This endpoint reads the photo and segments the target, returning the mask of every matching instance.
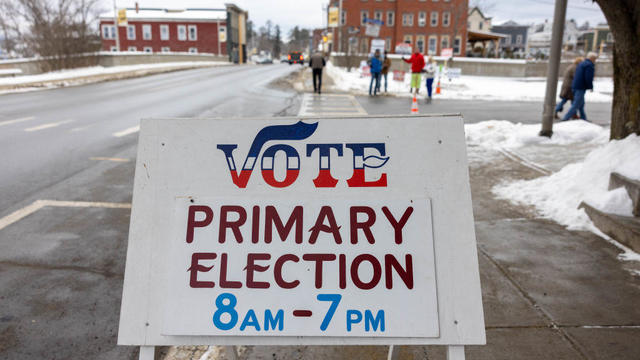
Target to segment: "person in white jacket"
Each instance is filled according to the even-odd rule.
[[[432,57],[429,56],[427,60],[426,67],[425,65],[426,80],[427,96],[428,94],[427,102],[430,103],[432,98],[432,88],[435,76],[437,63],[436,64]]]

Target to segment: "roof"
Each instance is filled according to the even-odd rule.
[[[483,19],[488,20],[492,19],[492,17],[486,17],[479,8],[479,7],[476,6],[472,8],[468,11],[468,15],[469,14],[473,13],[473,11],[477,11]]]
[[[527,28],[530,26],[526,25],[522,25],[512,20],[509,20],[502,24],[498,25],[494,25],[494,27],[523,27]]]
[[[139,8],[139,12],[134,8],[126,8],[127,20],[202,20],[206,21],[219,20],[226,20],[227,14],[225,8],[194,8],[178,9],[156,8]],[[114,12],[112,9],[111,11],[101,14],[99,19],[106,20],[112,20],[114,17]]]
[[[500,40],[498,39],[509,37],[509,35],[502,34],[498,33],[483,31],[472,31],[470,30],[467,32],[468,36],[468,41],[472,42],[477,41],[496,40]]]

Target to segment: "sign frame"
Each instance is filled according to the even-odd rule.
[[[133,201],[118,339],[118,345],[140,345],[148,354],[148,347],[171,345],[410,345],[447,345],[454,350],[465,345],[482,345],[486,343],[479,274],[464,130],[464,121],[459,113],[409,116],[363,116],[259,118],[249,119],[145,119],[141,121],[134,185]],[[161,336],[166,275],[164,264],[170,245],[168,240],[155,242],[170,230],[167,215],[172,212],[171,202],[178,193],[196,198],[203,196],[201,185],[185,184],[185,173],[177,172],[162,161],[176,160],[178,155],[186,155],[178,144],[200,146],[206,142],[207,133],[201,127],[212,126],[218,121],[233,121],[257,129],[266,124],[292,124],[298,121],[317,122],[333,129],[341,129],[345,122],[368,124],[369,130],[387,126],[400,131],[397,136],[417,133],[433,150],[431,161],[445,172],[439,176],[422,180],[412,191],[428,186],[439,191],[425,195],[432,198],[438,308],[440,331],[438,338],[397,337],[270,336]],[[372,194],[370,188],[354,191],[354,195]],[[416,132],[429,126],[430,132]],[[411,169],[404,172],[415,176]],[[408,155],[409,148],[401,153]],[[196,165],[190,164],[185,171]]]

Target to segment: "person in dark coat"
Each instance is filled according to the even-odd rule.
[[[320,52],[316,52],[310,57],[309,65],[312,69],[314,92],[321,93],[323,67],[327,64],[323,56]]]
[[[568,101],[573,101],[573,93],[571,88],[575,73],[576,68],[578,64],[585,60],[581,57],[577,57],[571,65],[567,67],[564,74],[563,79],[561,90],[559,96],[561,98],[561,102],[557,104],[555,111],[555,118],[559,119],[558,113],[563,111],[564,104]]]
[[[587,117],[584,108],[585,102],[584,98],[586,90],[593,90],[593,81],[595,73],[595,62],[597,58],[597,54],[593,52],[589,52],[587,55],[587,59],[583,61],[577,66],[572,84],[573,100],[571,107],[563,119],[563,121],[569,120],[577,113],[579,113],[581,119],[587,121]]]

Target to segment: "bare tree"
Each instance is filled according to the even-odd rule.
[[[78,55],[97,51],[100,47],[100,40],[97,34],[95,23],[97,16],[99,0],[2,0],[2,7],[0,13],[0,25],[14,43],[13,48],[24,56],[39,56],[43,58],[43,70],[48,71],[77,66],[85,64],[86,58]]]
[[[613,51],[614,87],[610,139],[621,139],[632,133],[640,133],[640,6],[640,1],[634,0],[595,0],[599,5],[607,20],[615,42]]]

